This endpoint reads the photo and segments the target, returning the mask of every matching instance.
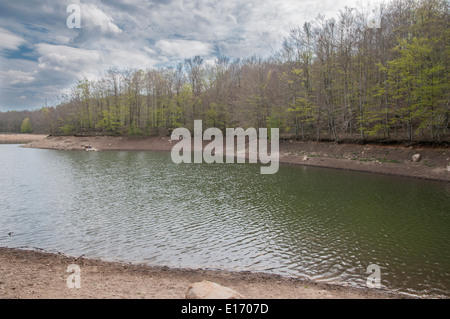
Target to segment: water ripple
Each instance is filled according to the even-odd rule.
[[[446,184],[332,170],[283,166],[276,175],[260,175],[258,165],[174,165],[168,153],[118,152],[64,152],[45,150],[22,149],[14,146],[0,146],[0,245],[11,247],[29,246],[91,257],[178,267],[261,271],[284,275],[359,286],[365,286],[368,265],[375,264],[381,266],[383,287],[410,294],[429,296],[449,296],[450,242],[450,187]],[[15,231],[15,236],[5,236],[9,231]]]

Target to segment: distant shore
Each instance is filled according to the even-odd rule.
[[[188,286],[194,283],[205,280],[211,281],[235,290],[247,299],[390,299],[409,298],[406,296],[380,289],[358,288],[316,282],[304,279],[290,278],[275,275],[260,273],[223,271],[219,270],[187,269],[177,269],[165,267],[154,267],[146,265],[104,261],[80,257],[76,258],[59,254],[38,251],[6,248],[0,247],[0,299],[106,299],[184,299]],[[80,288],[68,289],[67,284],[68,275],[67,268],[71,263],[80,267]]]
[[[47,135],[39,134],[16,134],[12,133],[10,134],[0,134],[0,144],[18,144],[27,143],[38,140],[43,139],[47,137]]]
[[[409,177],[450,182],[450,172],[447,168],[450,164],[450,149],[446,147],[418,147],[395,145],[365,144],[340,144],[332,142],[303,142],[292,140],[288,141],[280,141],[280,163],[332,168]],[[169,137],[157,137],[139,138],[100,136],[86,137],[64,136],[51,136],[44,138],[39,138],[23,147],[62,150],[85,150],[86,146],[102,151],[170,151],[176,142],[172,142]],[[420,154],[420,160],[416,163],[411,158],[416,154]]]

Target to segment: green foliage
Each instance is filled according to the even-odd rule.
[[[20,129],[21,133],[32,133],[32,128],[31,123],[29,118],[25,118],[22,123]]]
[[[75,129],[72,125],[67,124],[65,125],[60,127],[61,132],[65,135],[70,135],[74,133]]]
[[[138,137],[142,136],[142,132],[140,128],[134,123],[132,123],[128,129],[128,135],[134,137]]]
[[[98,120],[97,124],[97,128],[103,129],[104,131],[118,134],[120,131],[121,124],[119,120],[115,119],[115,118],[111,113],[106,110],[105,109],[102,113],[102,117]]]
[[[438,97],[441,97],[444,90],[448,89],[448,82],[443,75],[445,68],[443,61],[439,60],[434,61],[433,50],[436,39],[414,37],[410,39],[401,39],[398,44],[392,51],[397,55],[395,59],[388,61],[387,66],[380,69],[386,72],[388,76],[387,85],[390,89],[391,96],[399,102],[396,114],[400,123],[404,123],[408,128],[409,138],[412,139],[414,134],[427,129],[433,130],[434,123],[436,123],[436,108],[440,106]],[[417,127],[416,132],[413,132],[413,126]]]

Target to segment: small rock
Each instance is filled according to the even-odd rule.
[[[189,286],[187,291],[185,295],[185,299],[245,299],[245,297],[235,291],[231,289],[209,281],[198,282],[193,284]]]
[[[421,155],[420,154],[416,154],[412,156],[412,161],[415,162],[419,162],[421,158]]]

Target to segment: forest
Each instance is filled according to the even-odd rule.
[[[114,67],[102,71],[96,80],[77,79],[70,93],[59,96],[57,104],[30,111],[10,111],[0,113],[0,132],[45,133],[56,135],[107,135],[146,136],[167,135],[176,127],[193,128],[194,120],[201,119],[204,127],[216,127],[222,130],[228,127],[280,128],[280,137],[303,140],[363,141],[368,140],[397,141],[449,141],[449,37],[448,2],[444,0],[393,0],[377,8],[377,12],[372,14],[347,7],[342,9],[336,18],[326,18],[321,15],[287,32],[281,48],[268,58],[255,56],[242,58],[217,57],[214,64],[208,63],[200,56],[185,59],[175,66],[150,69],[121,69]]]

